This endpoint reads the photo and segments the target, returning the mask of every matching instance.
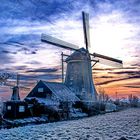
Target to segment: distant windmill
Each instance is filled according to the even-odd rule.
[[[11,100],[20,100],[19,91],[19,78],[20,78],[18,74],[17,73],[16,85],[12,87],[13,91],[11,98]]]
[[[65,61],[67,64],[67,69],[66,73],[65,82],[64,82],[72,91],[76,93],[76,94],[81,100],[86,101],[96,101],[97,97],[97,93],[95,88],[92,76],[92,67],[98,62],[109,65],[118,67],[122,67],[122,61],[117,59],[106,56],[100,54],[94,53],[89,53],[89,52],[88,48],[90,47],[90,43],[89,26],[89,14],[82,12],[83,22],[84,37],[85,41],[85,45],[86,49],[84,48],[80,48],[79,50],[79,47],[75,45],[61,40],[44,34],[41,35],[41,41],[67,49],[73,50],[74,51],[71,55],[67,57]],[[95,62],[93,66],[91,63],[91,62]],[[63,58],[63,52],[62,54],[62,60]],[[63,67],[63,62],[62,65]],[[62,78],[63,80],[63,75]]]
[[[19,86],[20,75],[18,73],[16,76],[16,85],[14,85],[7,82],[9,81],[7,81],[1,86],[8,86],[12,88],[12,94],[11,98],[12,102],[14,100],[20,100],[19,92],[19,88],[28,89],[29,91],[29,88],[23,86]]]

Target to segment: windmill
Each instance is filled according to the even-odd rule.
[[[20,75],[17,74],[16,84],[17,85],[12,87],[13,91],[11,98],[11,100],[20,100],[19,91],[19,81]]]
[[[29,88],[23,86],[19,86],[20,75],[18,73],[16,76],[16,85],[15,85],[8,83],[8,80],[5,81],[2,86],[7,86],[11,87],[12,91],[11,101],[15,101],[20,100],[19,91],[20,88],[27,90],[29,90]],[[10,72],[9,75],[11,75]],[[13,74],[12,75],[13,77]]]
[[[27,106],[28,106],[26,102],[24,100],[20,100],[19,91],[20,88],[29,89],[23,86],[20,86],[19,83],[20,76],[18,73],[16,76],[16,84],[14,85],[7,82],[3,85],[5,86],[9,86],[11,87],[13,91],[12,93],[11,100],[10,100],[3,102],[3,116],[5,118],[20,118],[24,116],[26,116]]]
[[[41,41],[44,42],[60,47],[67,49],[73,50],[74,51],[71,55],[66,58],[65,62],[67,63],[67,67],[65,79],[64,83],[83,101],[91,101],[96,102],[97,98],[97,93],[94,84],[92,76],[92,68],[97,62],[117,67],[122,67],[122,61],[117,59],[113,58],[103,55],[95,53],[90,53],[88,49],[89,49],[90,45],[89,23],[89,14],[82,12],[83,22],[83,27],[85,43],[85,48],[80,48],[76,45],[66,42],[48,35],[44,34],[41,35]],[[62,79],[64,78],[63,75],[63,68],[62,71]],[[62,61],[63,59],[63,52],[62,54]],[[92,63],[92,62],[94,62],[93,66]],[[63,62],[62,65],[63,67]]]

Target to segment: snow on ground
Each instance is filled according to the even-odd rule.
[[[0,130],[0,140],[51,140],[57,140],[61,139],[66,140],[70,139],[73,140],[119,140],[121,137],[122,139],[120,140],[126,140],[122,138],[133,140],[140,140],[140,108],[135,108],[137,109],[128,109],[123,111],[105,114],[106,115],[100,115],[82,119],[76,120],[67,121],[52,123],[37,125],[28,126],[15,128],[11,129],[6,129]]]

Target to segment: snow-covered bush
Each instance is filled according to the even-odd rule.
[[[2,114],[3,107],[3,103],[1,97],[0,99],[0,114]]]
[[[113,103],[107,102],[109,103],[106,103],[105,107],[105,111],[108,112],[118,111],[117,110],[117,106]]]

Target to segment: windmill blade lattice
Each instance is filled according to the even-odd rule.
[[[83,25],[84,37],[86,47],[87,51],[89,46],[90,48],[90,38],[89,25],[89,14],[84,12],[82,12],[83,21]]]
[[[46,42],[50,44],[55,45],[62,48],[66,49],[75,50],[79,48],[80,47],[71,43],[66,42],[51,36],[44,34],[42,34],[41,37],[41,41]]]
[[[93,58],[93,60],[95,60],[102,64],[111,66],[121,68],[123,67],[123,64],[121,60],[110,57],[103,55],[95,53],[91,54],[90,54]]]

